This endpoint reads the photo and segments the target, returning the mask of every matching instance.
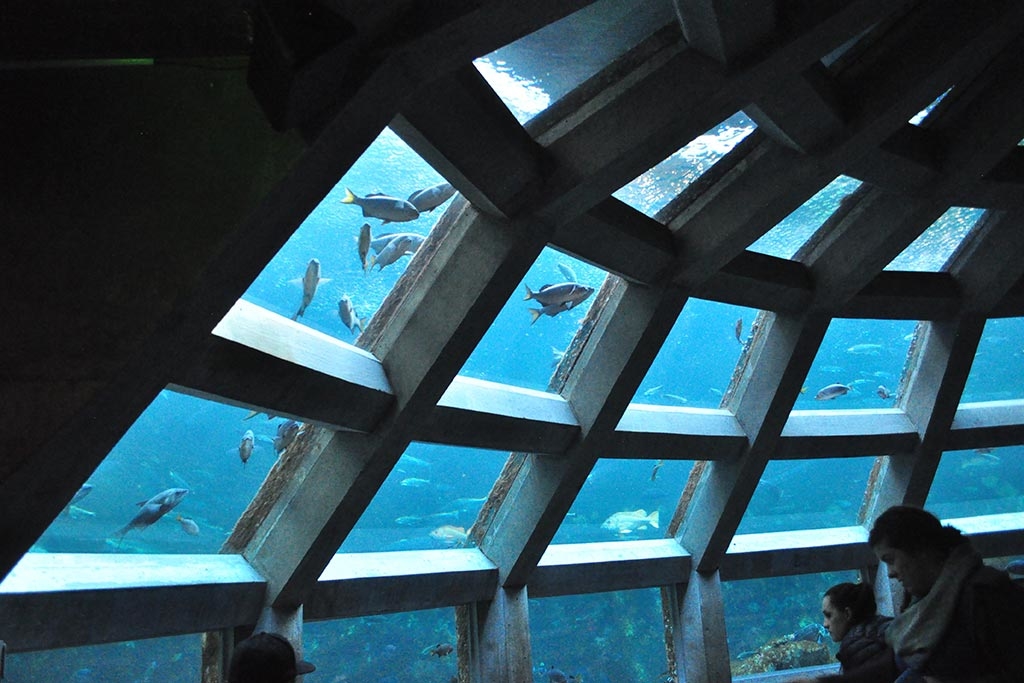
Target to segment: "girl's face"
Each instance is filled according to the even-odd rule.
[[[829,596],[825,596],[822,601],[823,625],[828,631],[831,637],[834,642],[840,642],[848,632],[851,625],[852,611],[850,608],[840,609],[833,605]]]
[[[918,598],[927,594],[937,579],[943,565],[943,559],[938,553],[927,551],[910,552],[892,547],[887,542],[882,542],[874,547],[874,551],[879,560],[887,565],[889,578],[899,580],[905,591]]]

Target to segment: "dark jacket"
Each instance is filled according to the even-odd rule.
[[[988,683],[1021,683],[1024,679],[1024,659],[1021,655],[1021,648],[1024,643],[1024,588],[1013,583],[1005,572],[983,565],[969,577],[957,598],[957,605],[953,620],[936,649],[925,664],[922,673],[955,682]]]
[[[876,614],[866,621],[853,626],[842,640],[837,655],[843,672],[850,672],[862,667],[881,655],[885,655],[890,649],[885,639],[885,632],[893,618]]]

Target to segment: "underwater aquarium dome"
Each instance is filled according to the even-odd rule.
[[[969,535],[990,566],[1018,568],[1024,541],[1024,6],[1008,1],[492,0],[454,3],[249,0],[75,6],[44,0],[5,14],[0,75],[11,106],[3,118],[4,325],[0,478],[0,633],[9,681],[224,681],[234,645],[257,629],[283,633],[324,681],[503,683],[708,683],[767,679],[773,669],[836,670],[835,649],[821,628],[821,593],[839,581],[869,582],[890,614],[897,591],[866,542],[874,518],[893,504],[922,506]]]

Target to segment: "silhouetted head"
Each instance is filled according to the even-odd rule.
[[[297,675],[312,672],[316,667],[312,664],[297,658],[294,649],[287,639],[275,633],[259,632],[240,642],[235,646],[230,665],[228,679],[229,683],[292,683]]]
[[[877,608],[873,590],[869,585],[861,583],[840,583],[829,588],[824,594],[822,603],[823,623],[835,643],[841,641],[852,627],[875,616]]]

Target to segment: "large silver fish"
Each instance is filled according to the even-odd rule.
[[[380,235],[371,241],[370,245],[374,252],[378,254],[392,241],[396,238],[401,237],[409,239],[405,245],[404,254],[414,254],[426,237],[416,233],[385,233]]]
[[[364,223],[361,228],[358,243],[358,252],[362,268],[365,271],[367,267],[367,256],[369,252],[372,240],[370,225],[368,223]]]
[[[249,460],[254,450],[255,444],[255,436],[253,430],[247,430],[244,434],[240,442],[238,449],[239,455],[243,465]]]
[[[455,188],[449,183],[445,182],[434,186],[423,189],[413,193],[409,196],[408,200],[420,213],[431,211],[442,204],[455,194]]]
[[[318,259],[312,258],[309,262],[302,280],[303,292],[301,305],[297,311],[292,317],[292,320],[297,320],[297,318],[303,315],[305,310],[311,302],[321,281],[325,281],[320,278],[320,263]]]
[[[348,296],[342,296],[338,303],[338,310],[339,316],[344,325],[349,329],[351,333],[355,334],[355,328],[358,327],[360,334],[364,328],[363,321],[357,316],[352,303]]]
[[[419,217],[419,210],[411,203],[402,199],[381,194],[372,194],[361,197],[354,194],[350,189],[346,188],[346,195],[340,202],[347,204],[354,204],[361,208],[364,217],[381,218],[383,223],[394,222],[402,222],[414,220]]]
[[[275,451],[279,454],[288,448],[297,436],[301,426],[296,422],[292,420],[288,420],[277,427],[277,436],[274,437],[273,444]]]
[[[638,510],[616,512],[607,518],[602,524],[602,529],[613,531],[621,535],[629,534],[639,530],[644,530],[652,527],[656,529],[659,528],[659,511],[656,510],[648,514],[643,508]]]
[[[114,534],[118,536],[122,536],[132,529],[148,527],[162,517],[180,503],[189,490],[185,488],[169,488],[157,494],[148,500],[138,504],[142,508],[131,521]]]
[[[379,265],[381,270],[388,265],[392,264],[407,253],[412,241],[409,235],[403,233],[394,236],[378,254],[369,256],[369,267],[372,271],[373,265]]]

